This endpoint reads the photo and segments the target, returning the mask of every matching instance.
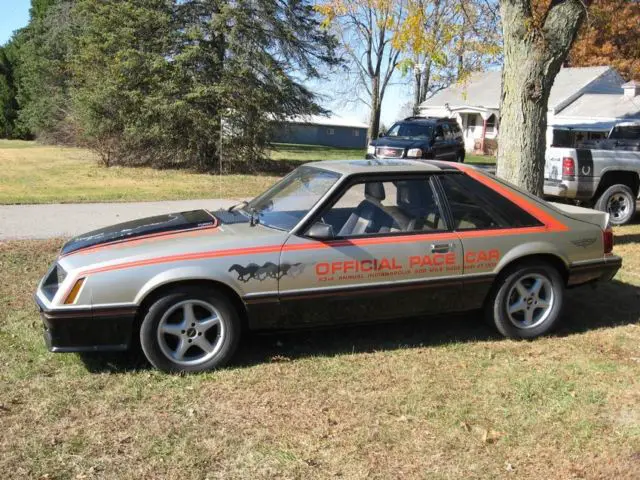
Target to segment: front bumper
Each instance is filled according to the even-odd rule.
[[[48,309],[37,296],[36,300],[44,326],[44,338],[48,349],[53,352],[81,352],[104,351],[119,351],[126,350],[130,347],[136,314],[136,307],[118,307],[95,309],[89,308],[85,309],[63,310]]]
[[[615,255],[609,255],[600,260],[576,263],[569,266],[568,286],[576,286],[595,282],[611,280],[622,266],[622,258]]]

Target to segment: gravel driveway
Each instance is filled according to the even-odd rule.
[[[144,217],[167,213],[185,211],[203,208],[214,210],[228,207],[240,201],[236,200],[219,199],[152,202],[120,203],[53,204],[33,205],[0,205],[0,241],[16,239],[41,239],[73,236],[109,225]]]

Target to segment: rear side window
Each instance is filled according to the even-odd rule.
[[[463,174],[440,175],[440,181],[447,197],[456,230],[468,230],[525,227],[542,225],[537,219],[498,193],[474,179]]]

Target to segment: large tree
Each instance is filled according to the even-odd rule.
[[[500,26],[497,0],[407,0],[407,13],[394,40],[394,45],[400,49],[404,58],[401,63],[402,70],[413,73],[414,111],[432,93],[448,86],[454,82],[463,81],[470,73],[484,69],[490,64],[495,63],[500,54]]]
[[[569,55],[569,66],[592,66],[609,65],[615,68],[626,80],[640,79],[640,2],[627,0],[594,0],[590,8],[589,15],[582,27]]]
[[[504,51],[504,64],[502,73],[501,124],[497,171],[498,176],[510,181],[537,195],[542,195],[546,127],[549,94],[555,78],[567,56],[581,24],[586,16],[586,0],[547,0],[533,2],[529,0],[500,0],[503,33]]]
[[[382,103],[391,79],[398,67],[400,60],[400,48],[394,45],[394,40],[405,17],[406,0],[325,0],[320,2],[316,8],[324,15],[326,24],[337,34],[344,54],[348,62],[346,73],[348,77],[345,84],[351,97],[355,96],[370,109],[368,137],[373,140],[379,136]]]
[[[70,127],[71,111],[70,91],[71,81],[71,73],[69,60],[72,53],[72,41],[76,24],[73,14],[73,0],[43,0],[34,2],[31,11],[32,16],[29,25],[20,32],[20,44],[17,51],[16,71],[17,99],[20,107],[18,124],[43,140],[68,143],[74,141],[73,127]]]
[[[313,92],[304,87],[304,80],[320,76],[320,65],[335,65],[334,40],[323,28],[310,0],[87,0],[32,0],[31,22],[24,30],[24,42],[19,51],[17,93],[20,121],[42,139],[88,145],[96,149],[105,163],[148,164],[159,166],[183,166],[210,169],[217,166],[220,158],[249,160],[262,154],[274,121],[294,114],[323,113]],[[0,97],[5,89],[0,80]],[[9,70],[2,68],[4,79]]]

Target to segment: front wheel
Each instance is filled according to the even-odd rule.
[[[595,207],[598,210],[609,213],[610,217],[610,223],[613,225],[622,225],[627,223],[634,217],[636,210],[636,199],[632,191],[628,186],[622,184],[618,184],[610,187],[605,190],[596,202]]]
[[[539,263],[527,262],[512,268],[499,276],[486,305],[485,312],[488,321],[494,325],[501,334],[508,338],[521,339],[532,339],[550,332],[558,323],[562,307],[564,291],[564,282],[557,269],[547,263]]]
[[[199,372],[213,369],[225,365],[230,359],[237,347],[241,331],[239,317],[233,306],[224,295],[219,292],[199,287],[178,287],[155,301],[148,310],[141,325],[140,338],[142,349],[149,362],[155,367],[166,372]]]

